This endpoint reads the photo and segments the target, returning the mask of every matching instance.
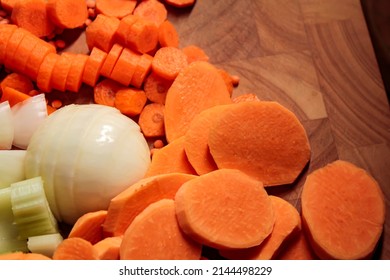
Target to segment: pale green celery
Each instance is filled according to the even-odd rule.
[[[18,230],[16,226],[13,222],[13,215],[11,201],[11,191],[9,187],[4,189],[0,189],[0,254],[5,253],[19,251],[26,252],[28,251],[27,244],[27,239],[20,238]]]
[[[51,211],[45,195],[42,178],[40,176],[25,180],[11,184],[11,200],[14,223],[15,223],[19,233],[20,238],[25,239],[35,236],[54,233],[58,233],[58,227],[57,222]]]
[[[59,233],[55,233],[53,234],[49,234],[37,236],[35,236],[28,238],[28,243],[27,243],[29,251],[33,253],[39,253],[47,256],[48,257],[52,258],[53,255],[55,250],[59,244],[63,241],[63,237]]]

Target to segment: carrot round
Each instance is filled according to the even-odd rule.
[[[174,25],[169,20],[165,20],[159,27],[158,32],[158,40],[161,47],[174,47],[178,48],[179,46],[179,36],[177,31]]]
[[[51,77],[51,87],[60,91],[64,92],[66,88],[66,83],[68,74],[70,70],[72,63],[73,56],[75,56],[76,55],[68,52],[63,52],[59,57],[53,69]]]
[[[106,52],[110,51],[116,40],[116,31],[120,24],[120,20],[114,17],[106,16],[100,13],[88,26],[85,33],[87,45],[90,51],[95,47],[96,47]]]
[[[102,260],[119,260],[120,256],[119,255],[120,247],[122,240],[122,236],[116,236],[114,237],[107,237],[103,239],[97,243],[93,245],[95,251],[97,256],[97,259]]]
[[[171,199],[163,199],[151,204],[140,213],[136,217],[124,233],[122,242],[120,248],[120,259],[125,260],[177,260],[198,260],[201,255],[201,245],[193,241],[183,234],[178,225],[175,213],[175,202]]]
[[[267,101],[260,101],[258,102],[246,102],[238,103],[221,113],[210,128],[209,139],[209,148],[214,160],[219,168],[229,168],[238,169],[263,182],[265,186],[272,186],[292,183],[302,171],[310,158],[310,145],[304,128],[295,115],[290,111],[278,103]]]
[[[300,230],[298,234],[291,239],[282,247],[280,252],[277,256],[277,259],[284,260],[312,260],[317,259],[305,235],[303,230]]]
[[[105,60],[100,71],[100,74],[108,78],[109,77],[110,77],[112,71],[118,59],[122,52],[123,48],[124,47],[120,45],[115,43],[111,48],[109,51]]]
[[[113,69],[111,73],[110,78],[126,86],[129,86],[136,68],[141,56],[142,55],[128,48],[124,48]]]
[[[259,245],[271,234],[275,221],[275,216],[273,206],[271,200],[260,181],[254,179],[240,171],[231,169],[221,169],[200,176],[183,184],[177,192],[175,196],[176,212],[179,224],[183,231],[195,240],[202,244],[218,249],[232,249],[247,248]]]
[[[28,94],[34,89],[34,86],[32,82],[29,78],[24,75],[17,73],[9,73],[1,82],[1,92],[7,87],[9,87],[19,91],[23,93]]]
[[[159,76],[152,72],[151,74],[146,77],[144,85],[144,90],[148,99],[152,102],[163,104],[165,104],[166,96],[169,89],[172,84],[172,81],[170,80],[165,79]]]
[[[165,135],[164,122],[164,113],[165,105],[158,103],[150,103],[145,106],[140,114],[139,118],[138,123],[141,129],[141,130],[145,137],[159,137]]]
[[[110,79],[104,79],[95,85],[94,90],[94,102],[98,104],[103,105],[114,107],[115,105],[115,96],[116,94],[123,86],[117,82]]]
[[[88,55],[82,54],[75,54],[72,59],[70,68],[67,76],[66,83],[66,89],[73,92],[78,92],[82,84],[82,79],[86,63],[88,59]]]
[[[152,67],[152,62],[153,58],[151,55],[144,53],[140,58],[138,62],[132,77],[130,84],[134,86],[134,87],[141,88],[146,78],[151,71]]]
[[[90,242],[79,237],[73,237],[71,238],[66,238],[59,244],[54,252],[53,256],[53,260],[97,260],[97,255],[92,244]]]
[[[12,64],[14,65],[14,70],[20,73],[25,73],[25,70],[28,59],[32,51],[36,45],[40,43],[40,39],[38,38],[34,35],[30,33],[27,33],[21,41],[17,49],[13,58]]]
[[[301,226],[301,219],[297,209],[284,199],[276,196],[270,196],[275,214],[275,223],[271,233],[260,245],[246,249],[228,250],[224,250],[220,251],[221,256],[230,259],[257,260],[270,260],[275,258],[283,245],[287,241],[292,237],[299,233]]]
[[[95,86],[98,79],[99,79],[100,75],[100,70],[102,66],[107,55],[107,53],[103,51],[98,48],[94,47],[91,52],[85,65],[85,66],[82,79],[83,82],[90,86]]]
[[[93,212],[89,212],[85,214],[78,218],[76,222],[73,226],[67,238],[77,237],[82,238],[88,241],[93,245],[102,240],[103,236],[102,224],[103,224],[107,215],[107,210],[101,210]]]
[[[18,47],[23,39],[29,32],[22,28],[17,28],[19,29],[14,30],[7,43],[6,46],[4,58],[4,66],[14,71],[17,69],[17,65],[15,65],[14,58],[17,54],[16,51]]]
[[[366,171],[346,161],[337,160],[309,174],[304,184],[301,198],[302,208],[302,215],[306,231],[310,242],[316,254],[322,259],[362,259],[371,257],[382,233],[385,219],[385,206],[384,197],[379,185]]]
[[[198,61],[191,64],[182,71],[179,74],[169,89],[166,97],[164,118],[166,135],[168,142],[184,135],[188,129],[189,124],[197,114],[206,109],[213,106],[232,103],[230,97],[223,80],[215,67],[207,62]]]
[[[1,96],[0,103],[6,101],[8,101],[10,106],[12,107],[13,106],[20,102],[21,102],[29,98],[30,97],[29,95],[18,90],[10,87],[4,87],[2,90],[2,94]]]
[[[134,0],[95,0],[96,4],[95,8],[97,13],[99,14],[103,14],[107,16],[118,18],[120,19],[132,13],[138,1]]]
[[[203,49],[198,46],[194,45],[189,45],[187,46],[182,48],[182,50],[185,54],[187,58],[187,60],[189,64],[195,61],[209,61],[209,57],[208,56]]]
[[[106,219],[103,225],[103,231],[105,236],[121,236],[132,222],[136,216],[142,212],[148,205],[164,198],[173,199],[177,191],[183,183],[195,178],[196,176],[188,174],[178,173],[171,173],[169,174],[164,174],[142,179],[135,183],[112,199],[109,205]]]
[[[86,1],[62,0],[47,0],[47,12],[50,19],[55,25],[61,28],[66,29],[72,29],[83,26],[85,22],[88,17],[88,11]]]
[[[134,117],[139,115],[144,107],[147,101],[147,99],[144,91],[140,89],[130,88],[125,88],[118,90],[115,96],[114,103],[114,107],[116,107],[121,113],[131,117]]]
[[[52,45],[46,42],[47,41],[40,40],[38,44],[33,48],[32,49],[25,66],[25,74],[32,79],[35,80],[37,79],[38,73],[41,65],[46,56],[51,53],[53,54],[56,53],[56,48]]]
[[[131,27],[139,18],[139,17],[132,14],[129,14],[121,19],[118,27],[116,30],[115,35],[115,39],[120,45],[125,46],[127,45],[127,35]]]
[[[158,43],[158,29],[156,25],[152,22],[148,20],[141,17],[138,18],[134,23],[130,25],[125,38],[125,46],[141,53],[147,53],[155,49]]]
[[[56,53],[49,53],[44,59],[39,69],[39,71],[37,77],[37,84],[38,88],[44,92],[48,93],[52,90],[51,85],[51,79],[53,70],[57,61],[60,57],[61,56]]]
[[[162,174],[174,173],[178,172],[179,173],[191,174],[195,175],[197,173],[195,171],[189,162],[184,150],[184,137],[181,137],[171,142],[167,145],[162,148],[155,151],[153,155],[151,163],[144,177],[149,177]]]
[[[9,39],[12,35],[15,30],[19,28],[15,25],[9,24],[0,24],[0,64],[4,64],[4,61],[6,53],[6,46]]]
[[[166,79],[173,80],[175,79],[181,70],[185,68],[188,64],[185,54],[179,49],[174,47],[163,47],[158,49],[156,53],[152,62],[152,66],[153,72]]]
[[[133,12],[133,14],[144,18],[152,22],[157,26],[160,26],[167,18],[168,13],[167,10],[163,4],[157,0],[144,0],[146,1],[141,1],[135,8]]]
[[[47,10],[47,5],[45,0],[25,0],[16,2],[12,10],[11,18],[14,23],[18,26],[23,28],[27,30],[36,36],[41,38],[52,34],[55,27],[53,23],[49,18]]]

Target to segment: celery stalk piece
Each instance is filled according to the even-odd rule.
[[[13,221],[14,218],[13,215],[11,203],[11,191],[9,187],[4,189],[0,189],[0,254],[4,253],[13,252],[17,251],[28,252],[27,243],[27,239],[23,239],[19,238],[19,233],[17,228]]]
[[[28,243],[27,241],[28,249],[33,253],[39,253],[47,256],[48,257],[52,258],[53,255],[55,250],[59,244],[63,241],[63,237],[59,233],[55,233],[53,234],[49,234],[37,236],[35,236],[28,238]]]
[[[51,211],[45,195],[42,178],[38,176],[33,178],[21,181],[11,184],[10,188],[11,190],[11,198],[12,210],[14,218],[14,222],[18,229],[20,237],[24,239],[34,236],[54,233],[58,233],[58,227],[57,222]]]

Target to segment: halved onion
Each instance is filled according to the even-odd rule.
[[[12,113],[11,108],[8,101],[3,101],[5,102],[0,103],[0,150],[9,150],[12,148],[12,144],[14,137],[14,127],[12,117]]]
[[[14,128],[14,134],[13,145],[21,149],[26,149],[28,145],[33,134],[38,127],[48,115],[47,110],[47,106],[44,94],[38,94],[19,103],[15,105],[11,108],[13,116]]]

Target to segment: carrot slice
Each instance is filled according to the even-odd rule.
[[[17,67],[14,62],[14,58],[16,54],[16,51],[18,47],[23,39],[29,32],[22,28],[19,28],[15,30],[14,31],[10,37],[6,45],[4,60],[4,66],[10,69],[11,70],[15,70]]]
[[[28,252],[30,253],[18,252],[14,252],[10,253],[0,254],[0,260],[51,260],[51,258],[39,253],[34,253]]]
[[[77,28],[83,26],[85,22],[88,17],[88,11],[86,1],[62,0],[47,0],[47,12],[50,19],[55,25],[61,28],[66,29],[72,29]]]
[[[9,104],[11,107],[31,97],[29,95],[18,90],[10,87],[5,87],[1,90],[3,91],[1,97],[0,102],[3,102],[8,100]]]
[[[247,248],[259,245],[271,234],[275,221],[275,216],[272,202],[260,181],[256,180],[242,172],[238,170],[228,169],[221,169],[200,176],[183,184],[175,195],[176,213],[179,224],[182,230],[192,238],[202,244],[218,249],[232,249]]]
[[[161,47],[174,47],[178,48],[179,46],[179,36],[177,31],[175,27],[169,20],[165,20],[159,27],[158,32],[158,40]]]
[[[146,103],[147,99],[144,91],[140,89],[130,88],[124,88],[117,91],[115,96],[114,105],[121,113],[131,117],[134,117],[139,115],[144,107]]]
[[[107,55],[107,53],[103,51],[98,48],[94,47],[91,52],[85,65],[84,71],[83,74],[82,81],[88,85],[93,86],[95,86],[98,79],[99,79],[100,75],[100,70],[102,66]]]
[[[97,255],[97,259],[102,260],[119,260],[120,256],[119,256],[121,241],[122,243],[122,236],[117,236],[113,237],[108,237],[103,239],[94,245],[94,249]]]
[[[125,47],[127,47],[137,51],[141,53],[147,53],[153,50],[157,47],[158,41],[158,29],[156,25],[152,22],[148,20],[141,17],[138,17],[136,21],[133,24],[129,25],[125,38]]]
[[[174,173],[197,174],[189,162],[184,149],[184,137],[181,137],[171,142],[167,145],[160,149],[154,152],[151,163],[144,177],[149,177],[161,174]]]
[[[15,30],[19,28],[15,25],[9,24],[0,24],[0,64],[4,64],[4,61],[6,53],[6,47],[9,40]]]
[[[189,161],[198,174],[200,175],[216,170],[218,168],[210,152],[208,144],[208,137],[210,129],[215,119],[225,110],[229,109],[231,105],[219,105],[207,109],[201,112],[195,116],[193,120],[190,124],[188,129],[184,137],[185,141],[184,146],[187,157]]]
[[[66,238],[59,244],[54,252],[53,257],[54,260],[97,260],[97,255],[92,244],[88,241],[78,237],[73,237],[71,238]]]
[[[167,14],[168,14],[167,10],[164,5],[160,2],[156,0],[147,0],[139,3],[135,8],[133,12],[133,14],[144,18],[150,21],[155,23],[156,26],[160,26],[167,18]]]
[[[159,76],[152,72],[151,74],[146,77],[144,85],[144,90],[148,99],[152,102],[163,104],[165,104],[166,96],[169,89],[173,82],[170,80],[165,79]]]
[[[119,18],[120,19],[132,13],[134,10],[136,6],[137,2],[136,0],[95,0],[96,4],[96,12],[99,14],[103,14],[107,16]]]
[[[195,0],[165,0],[166,3],[175,7],[181,8],[193,6],[195,2]]]
[[[51,54],[55,54],[56,52],[56,48],[52,45],[42,40],[40,40],[38,44],[32,49],[26,64],[25,67],[25,74],[32,79],[35,80],[37,79],[38,73],[41,65],[47,55],[51,53]]]
[[[25,73],[26,64],[29,57],[33,48],[38,44],[39,44],[40,39],[38,38],[34,35],[30,33],[27,33],[21,41],[16,51],[11,63],[10,64],[14,65],[14,70],[20,73]]]
[[[303,230],[302,229],[299,233],[286,243],[282,248],[280,252],[277,256],[277,259],[284,260],[312,260],[317,259],[305,235]]]
[[[56,89],[60,91],[65,91],[66,87],[66,83],[68,74],[70,70],[74,54],[66,52],[63,52],[59,57],[53,69],[51,77],[51,88]]]
[[[14,23],[18,26],[23,28],[27,30],[36,36],[41,38],[52,34],[54,30],[54,26],[53,22],[49,19],[46,7],[46,0],[25,0],[16,2],[12,10],[11,18]]]
[[[209,63],[199,61],[191,64],[182,71],[177,77],[171,86],[167,94],[165,105],[165,113],[164,118],[166,135],[168,142],[184,135],[188,129],[188,125],[197,114],[206,109],[213,106],[231,103],[231,99],[224,83],[220,75],[215,67]]]
[[[179,49],[174,47],[163,47],[158,49],[156,53],[152,62],[152,66],[153,72],[162,77],[166,79],[173,80],[175,79],[181,70],[185,68],[188,64],[185,54]]]
[[[260,101],[259,97],[256,94],[252,93],[244,93],[246,94],[242,94],[233,98],[232,97],[232,102],[235,103],[246,102],[251,101],[249,102],[256,101]]]
[[[66,86],[65,86],[67,90],[75,92],[78,92],[82,84],[82,79],[86,63],[88,59],[88,55],[82,54],[75,54],[72,59],[70,69],[67,76],[66,82]]]
[[[104,16],[106,15],[99,14],[93,21],[86,29],[86,39],[89,50],[91,50],[96,47],[106,52],[109,52],[114,44],[116,39],[116,31],[120,24],[120,20],[114,17]]]
[[[139,18],[139,17],[132,14],[130,14],[125,17],[121,19],[118,27],[115,34],[115,39],[120,45],[125,46],[127,45],[127,35],[131,27]]]
[[[347,161],[337,160],[309,174],[304,184],[301,199],[303,220],[308,238],[316,254],[323,259],[363,259],[371,257],[377,245],[383,230],[385,218],[385,203],[383,194],[379,185],[366,171]]]
[[[274,210],[275,216],[275,221],[273,229],[270,235],[258,246],[245,249],[229,250],[221,250],[220,253],[223,257],[230,259],[253,260],[270,260],[275,258],[283,244],[289,239],[299,233],[301,226],[301,219],[297,209],[284,199],[274,196],[270,196]]]
[[[93,245],[102,240],[103,238],[103,233],[102,226],[104,222],[107,215],[107,210],[101,210],[93,212],[89,212],[85,214],[78,218],[76,222],[73,226],[68,236],[68,238],[78,237],[88,241]]]
[[[164,198],[173,199],[177,191],[183,183],[195,178],[196,176],[188,174],[178,173],[171,173],[169,174],[164,174],[142,179],[135,183],[112,199],[109,205],[106,219],[103,225],[103,231],[105,236],[121,236],[132,222],[136,216],[142,212],[148,205]]]
[[[187,58],[187,60],[189,64],[195,61],[209,61],[209,58],[203,49],[198,46],[194,45],[189,45],[187,46],[182,48],[182,50],[185,54]]]
[[[123,85],[122,85],[117,82],[110,79],[104,79],[98,83],[94,88],[94,102],[98,104],[103,105],[114,107],[115,105],[115,96],[118,91],[123,88]]]
[[[130,83],[132,85],[135,87],[140,88],[144,82],[147,76],[151,71],[152,67],[152,62],[153,58],[151,55],[147,54],[142,54],[138,62],[135,70],[133,74],[132,79]]]
[[[60,57],[61,56],[55,53],[49,53],[44,59],[39,69],[39,71],[37,77],[37,85],[40,90],[47,93],[51,91],[51,79],[53,70],[55,65],[57,61]]]
[[[118,59],[122,52],[123,48],[124,47],[118,44],[114,44],[111,48],[104,62],[100,71],[100,74],[108,78],[109,77],[110,77],[112,71]]]
[[[145,106],[140,114],[139,118],[138,123],[141,129],[141,130],[145,137],[160,137],[165,135],[164,122],[164,113],[165,105],[158,103],[150,103]]]
[[[126,48],[124,48],[113,69],[110,78],[126,86],[129,86],[136,68],[141,56],[141,54],[137,53],[130,49]]]
[[[272,186],[292,183],[302,171],[310,158],[310,145],[304,128],[295,115],[290,111],[278,103],[266,101],[260,101],[258,102],[243,102],[235,104],[229,110],[223,111],[210,128],[209,137],[209,145],[210,151],[216,163],[219,168],[229,168],[238,169],[263,182],[265,186]]]
[[[1,91],[2,91],[7,87],[9,87],[19,91],[23,93],[28,94],[34,89],[34,86],[31,80],[27,77],[21,74],[17,73],[9,73],[1,82]]]
[[[120,259],[125,260],[138,260],[142,259],[157,260],[179,260],[190,259],[195,260],[200,258],[202,246],[185,236],[180,229],[175,214],[175,202],[171,199],[163,199],[151,204],[136,217],[124,233],[122,242],[120,248]],[[145,239],[144,233],[147,232],[149,237]]]
[[[105,22],[108,17],[104,15],[100,14],[98,14],[95,18],[86,28],[85,32],[86,42],[89,50],[91,51],[96,44],[100,39],[99,35],[100,31],[104,29]]]

